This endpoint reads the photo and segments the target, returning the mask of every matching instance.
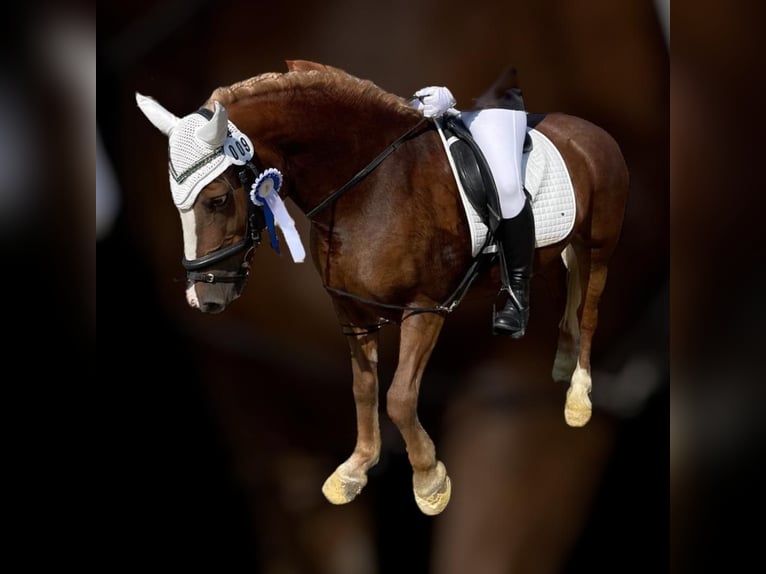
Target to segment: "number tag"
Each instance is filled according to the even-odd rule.
[[[230,158],[235,165],[245,165],[253,156],[253,145],[247,135],[239,131],[233,131],[231,136],[227,137],[224,143],[224,154]]]

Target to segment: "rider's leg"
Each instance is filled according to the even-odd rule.
[[[508,300],[502,310],[498,311],[493,319],[493,329],[495,333],[509,335],[516,339],[524,335],[529,315],[529,289],[535,245],[534,219],[531,207],[523,188],[521,165],[523,145],[526,132],[526,112],[504,109],[486,109],[472,112],[462,112],[461,118],[482,150],[492,171],[497,189],[502,220],[496,231],[499,242],[503,289],[508,292]]]

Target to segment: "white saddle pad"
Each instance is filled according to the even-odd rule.
[[[531,196],[535,223],[536,239],[536,247],[543,247],[560,241],[570,233],[574,224],[576,207],[574,191],[570,176],[562,156],[550,140],[536,129],[528,129],[533,142],[532,152],[523,155],[522,166],[525,187]],[[469,224],[472,243],[472,253],[474,257],[480,252],[488,234],[488,229],[468,199],[458,178],[451,155],[447,153],[458,185]],[[442,136],[443,143],[448,150],[449,142]]]

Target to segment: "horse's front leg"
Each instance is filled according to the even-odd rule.
[[[422,375],[444,322],[444,317],[435,314],[425,313],[411,316],[402,322],[398,365],[391,385],[387,394],[387,413],[400,431],[405,442],[409,460],[413,469],[413,486],[416,503],[424,514],[435,515],[443,511],[450,499],[451,485],[444,464],[436,459],[434,444],[418,420],[417,411],[419,391]]]
[[[344,504],[353,500],[367,483],[367,471],[379,461],[381,446],[378,411],[378,377],[377,373],[378,353],[378,333],[368,333],[347,337],[350,345],[353,377],[353,391],[355,400],[357,421],[357,442],[352,455],[333,472],[324,483],[322,491],[328,501],[334,504]]]

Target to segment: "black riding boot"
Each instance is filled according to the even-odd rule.
[[[503,287],[508,293],[508,299],[503,309],[494,313],[493,320],[493,333],[507,335],[517,339],[524,336],[529,316],[529,293],[535,247],[535,230],[533,212],[528,198],[521,212],[514,218],[501,220],[497,233],[499,237],[501,274]]]

